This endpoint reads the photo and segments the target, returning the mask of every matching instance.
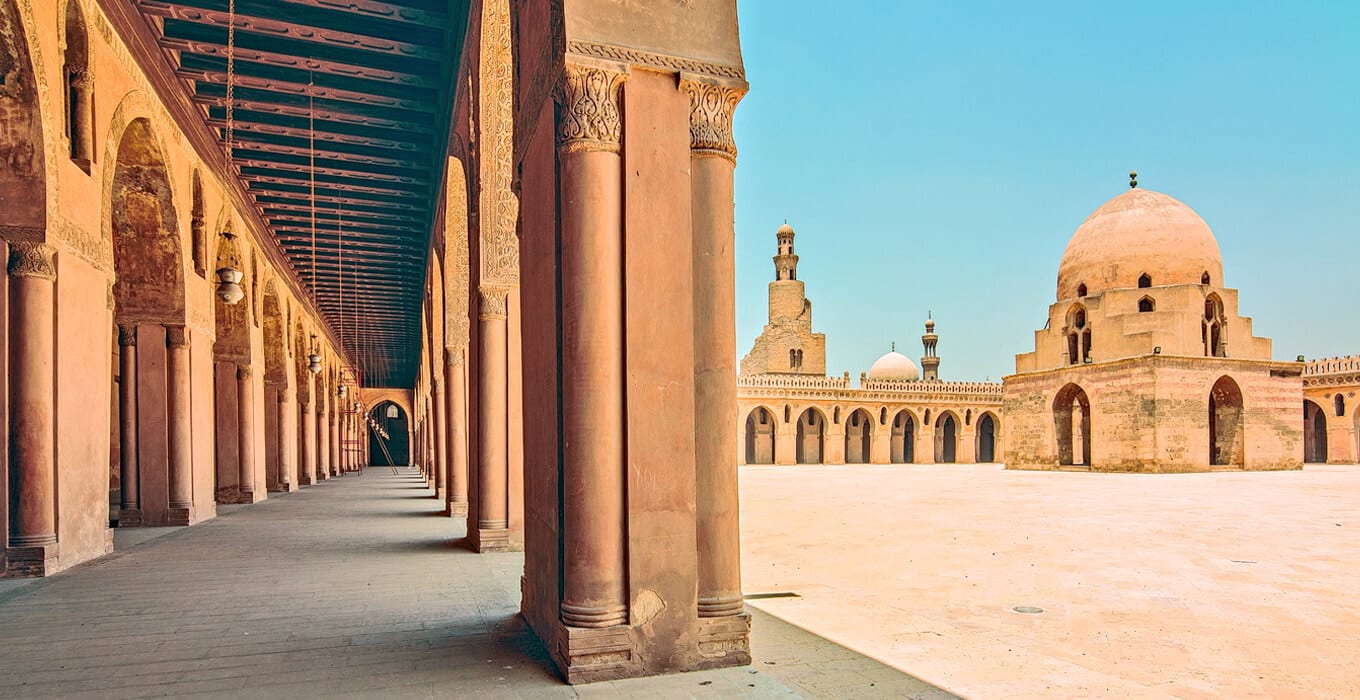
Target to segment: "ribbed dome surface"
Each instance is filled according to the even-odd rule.
[[[1141,275],[1148,275],[1152,286],[1179,284],[1200,284],[1206,272],[1212,285],[1222,286],[1222,263],[1218,244],[1207,223],[1187,205],[1167,195],[1149,190],[1135,188],[1107,201],[1082,223],[1069,241],[1058,270],[1057,299],[1077,298],[1079,285],[1086,285],[1086,295],[1094,295],[1109,289],[1138,287]]]
[[[920,376],[917,366],[908,357],[893,351],[882,356],[874,362],[868,373],[869,379],[884,380],[918,380]]]

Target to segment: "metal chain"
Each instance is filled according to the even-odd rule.
[[[315,140],[313,83],[311,71],[309,71],[308,95],[309,101],[309,151],[310,173],[311,219],[311,263],[312,291],[313,295],[317,295],[316,280],[316,194],[315,161]]]

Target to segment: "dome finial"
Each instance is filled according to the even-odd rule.
[[[1131,170],[1129,174],[1130,180],[1130,188],[1137,188],[1137,172]]]
[[[890,342],[890,350],[895,352],[895,341]]]

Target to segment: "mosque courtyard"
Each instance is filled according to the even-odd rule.
[[[1360,610],[1354,600],[1360,573],[1360,466],[1310,465],[1303,471],[1163,475],[1006,471],[999,465],[850,466],[744,467],[741,471],[743,582],[749,605],[961,696],[975,698],[1351,698],[1360,696]]]

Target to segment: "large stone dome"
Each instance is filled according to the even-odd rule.
[[[918,380],[920,376],[917,366],[907,357],[892,350],[875,361],[868,373],[869,379],[882,380]]]
[[[1152,286],[1179,284],[1200,284],[1206,272],[1212,285],[1223,286],[1220,249],[1207,223],[1187,205],[1167,195],[1145,189],[1133,188],[1103,204],[1080,225],[1068,243],[1058,270],[1057,299],[1080,297],[1079,287],[1085,284],[1085,295],[1094,295],[1109,289],[1138,287],[1141,275],[1149,275]]]

